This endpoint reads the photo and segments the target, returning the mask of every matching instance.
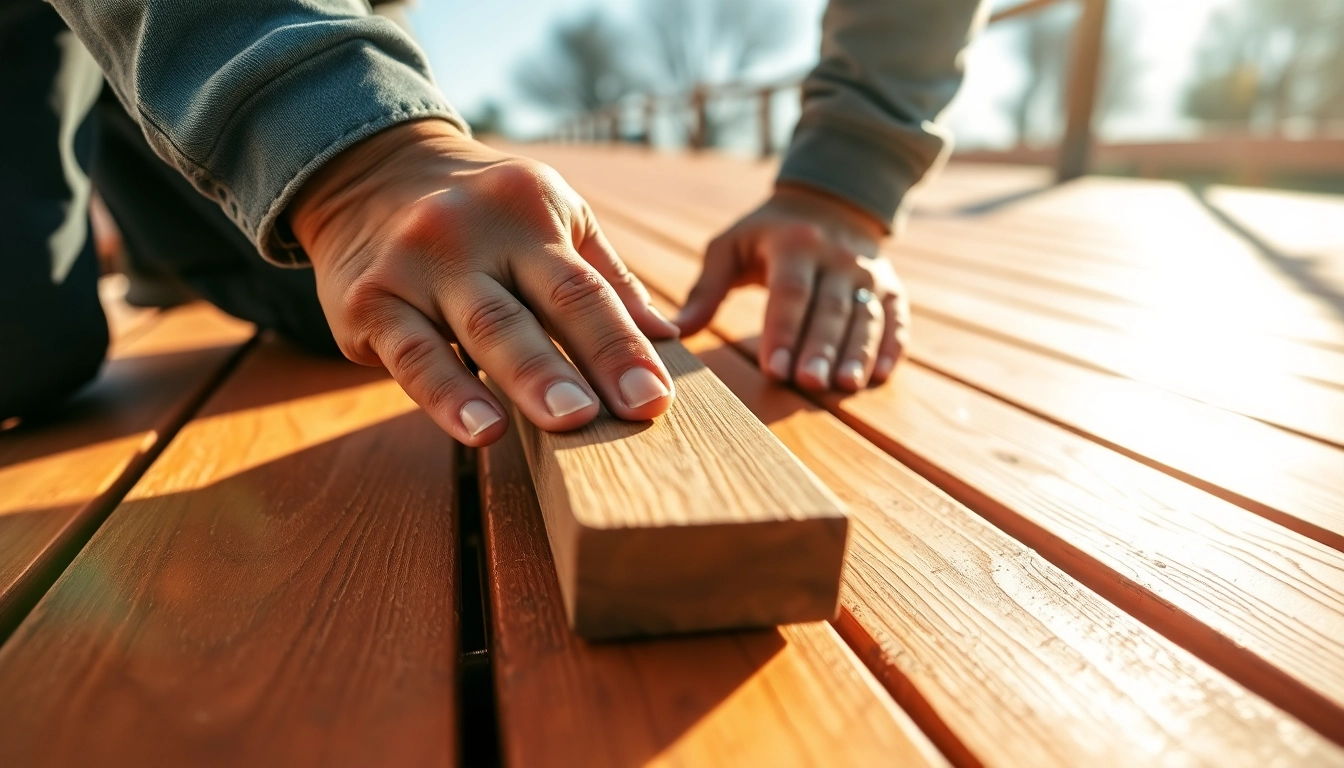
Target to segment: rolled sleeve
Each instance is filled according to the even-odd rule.
[[[413,119],[438,117],[466,127],[434,83],[424,56],[412,40],[392,22],[370,14],[366,5],[356,2],[255,0],[239,3],[154,2],[105,3],[62,0],[56,6],[98,60],[128,112],[137,118],[154,151],[184,174],[205,196],[214,199],[268,260],[285,266],[306,263],[306,257],[283,225],[282,215],[301,185],[328,160],[359,141],[390,126]]]
[[[831,0],[824,16],[821,61],[803,82],[803,110],[777,180],[810,186],[844,198],[890,226],[907,191],[950,149],[951,137],[935,121],[953,98],[963,78],[964,51],[984,17],[981,0]]]

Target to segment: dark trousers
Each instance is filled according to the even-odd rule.
[[[0,0],[0,419],[35,416],[54,409],[95,376],[107,351],[108,330],[97,296],[98,267],[87,212],[88,193],[78,176],[91,177],[121,230],[129,264],[137,273],[175,279],[228,313],[274,331],[315,352],[338,353],[318,303],[312,271],[271,266],[213,202],[201,196],[178,172],[154,155],[137,127],[106,87],[88,110],[88,101],[68,98],[77,58],[70,55],[70,33],[52,7],[39,0]]]

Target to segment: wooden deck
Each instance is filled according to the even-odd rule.
[[[853,520],[841,615],[833,622],[641,642],[589,644],[570,634],[536,498],[516,435],[476,454],[458,449],[382,373],[304,356],[205,306],[137,313],[112,302],[115,348],[103,376],[58,422],[0,433],[0,765],[137,764],[581,765],[1344,766],[1344,201],[1337,198],[1093,177],[1053,187],[1046,169],[954,164],[917,197],[906,235],[889,251],[915,308],[911,349],[891,383],[853,396],[809,396],[768,383],[753,363],[765,295],[743,288],[688,346],[849,507]],[[714,155],[664,156],[633,149],[534,146],[520,149],[554,165],[590,202],[619,253],[671,312],[695,281],[702,244],[765,195],[772,167]]]

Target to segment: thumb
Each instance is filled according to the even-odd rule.
[[[675,321],[685,337],[702,330],[710,322],[719,306],[737,279],[737,261],[734,257],[732,244],[725,240],[714,240],[708,247],[702,271],[685,304]]]

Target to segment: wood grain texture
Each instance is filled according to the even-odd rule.
[[[993,766],[1268,765],[1344,765],[1344,751],[1114,607],[881,452],[829,414],[790,391],[770,384],[744,357],[703,334],[689,343],[776,435],[850,505],[854,536],[837,628],[937,744],[956,764]]]
[[[848,397],[826,397],[824,404],[862,434],[1111,601],[1327,735],[1344,735],[1344,558],[1341,553],[959,383],[915,365],[905,365],[889,385]],[[680,301],[694,278],[666,249],[608,220],[605,231],[631,267],[652,288]],[[763,315],[764,293],[745,288],[729,298],[712,327],[752,355]]]
[[[501,742],[507,765],[532,767],[569,766],[600,768],[631,766],[804,766],[871,765],[938,766],[946,763],[825,623],[796,624],[777,628],[620,643],[589,644],[570,632],[541,513],[517,435],[512,430],[503,441],[482,451],[481,474],[484,531],[493,629],[491,635]]]
[[[0,651],[0,765],[448,765],[456,760],[457,568],[454,444],[380,371],[303,355],[270,341],[252,352],[150,468]]]
[[[115,503],[147,467],[252,335],[253,327],[202,304],[148,316],[129,312],[117,324],[108,360],[96,381],[72,400],[55,419],[0,432],[0,639],[6,636],[56,576],[56,572],[90,536]]]
[[[571,627],[589,639],[780,624],[832,618],[835,613],[848,524],[841,505],[678,341],[655,344],[677,390],[671,410],[653,422],[624,422],[604,414],[581,430],[556,435],[535,428],[514,408],[513,413],[538,491]]]

